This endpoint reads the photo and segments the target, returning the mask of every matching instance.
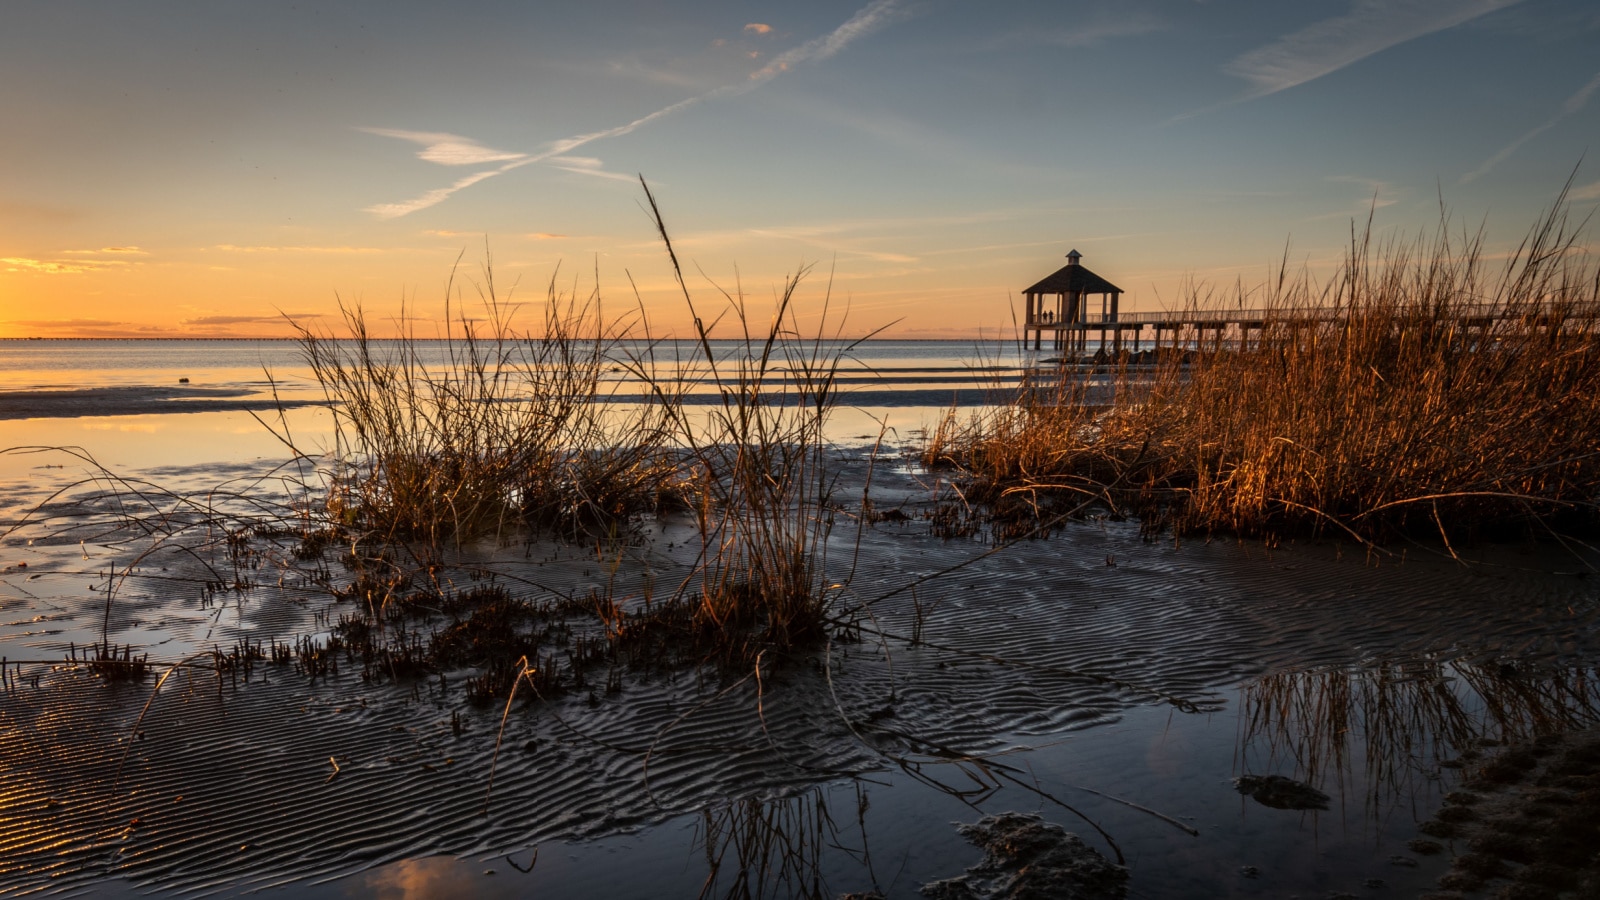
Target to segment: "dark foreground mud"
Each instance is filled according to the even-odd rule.
[[[1551,900],[1600,896],[1600,731],[1592,730],[1554,735],[1504,748],[1478,750],[1460,789],[1447,795],[1444,803],[1421,827],[1415,848],[1449,856],[1452,867],[1437,881],[1441,890],[1426,895],[1433,900],[1453,900],[1464,897],[1492,897],[1501,900]]]
[[[1463,755],[1484,740],[1523,743],[1593,724],[1593,665],[1600,657],[1596,587],[1573,558],[1532,546],[1485,551],[1465,567],[1444,555],[1368,556],[1337,544],[1148,543],[1133,523],[1090,520],[998,550],[986,537],[941,538],[930,525],[952,495],[934,479],[882,464],[871,478],[871,509],[899,513],[866,525],[866,454],[844,454],[826,565],[842,629],[824,645],[750,666],[597,667],[578,685],[570,656],[604,638],[604,622],[580,616],[555,652],[565,679],[559,694],[472,703],[470,653],[435,671],[405,672],[342,655],[326,669],[271,649],[308,640],[325,648],[363,601],[341,592],[340,548],[286,566],[246,540],[203,564],[178,546],[154,553],[112,528],[86,540],[25,530],[5,545],[0,577],[0,795],[9,825],[0,853],[0,893],[67,890],[316,896],[497,895],[656,897],[739,895],[833,897],[850,890],[906,899],[971,862],[972,850],[948,823],[1006,810],[1034,810],[1107,860],[1123,859],[1131,896],[1323,896],[1380,881],[1398,897],[1434,886],[1452,854],[1416,855],[1405,844],[1475,763]],[[636,612],[684,582],[700,551],[692,518],[661,517],[621,541],[500,543],[465,548],[433,572],[445,600],[490,583],[529,603],[559,606],[599,593]],[[1233,780],[1275,775],[1326,796],[1326,808],[1271,805],[1238,793]],[[82,649],[100,645],[150,662],[142,678],[113,678]],[[118,510],[104,503],[55,510],[55,522],[114,523]],[[411,619],[419,642],[449,639],[452,622],[442,606],[439,619]],[[241,645],[268,649],[248,666],[214,667]]]

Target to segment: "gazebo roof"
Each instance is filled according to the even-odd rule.
[[[1123,290],[1074,261],[1026,289],[1023,294],[1059,294],[1080,293],[1091,294],[1122,293]]]

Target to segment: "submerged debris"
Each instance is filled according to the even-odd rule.
[[[1128,873],[1124,867],[1112,863],[1075,835],[1037,816],[1010,812],[986,816],[974,824],[959,826],[959,833],[986,852],[983,860],[964,875],[927,884],[922,889],[923,895],[938,900],[1093,900],[1126,897]]]
[[[1234,779],[1235,788],[1241,793],[1268,807],[1287,810],[1327,810],[1330,799],[1328,795],[1307,784],[1279,775],[1257,776],[1244,775]]]

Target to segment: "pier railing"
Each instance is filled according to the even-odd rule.
[[[1043,321],[1037,318],[1027,323],[1029,327],[1047,330],[1103,329],[1149,327],[1171,328],[1184,326],[1221,327],[1244,325],[1255,327],[1268,322],[1333,322],[1348,317],[1349,307],[1309,308],[1284,307],[1280,308],[1227,309],[1223,308],[1128,312],[1113,314],[1087,313],[1079,321]],[[1533,319],[1600,318],[1600,304],[1590,302],[1561,304],[1555,303],[1537,306],[1493,304],[1454,305],[1448,311],[1452,317],[1475,324],[1502,319]]]

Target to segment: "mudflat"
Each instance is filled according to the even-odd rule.
[[[1459,761],[1476,743],[1562,733],[1591,721],[1600,604],[1580,558],[1540,545],[1482,548],[1466,565],[1421,546],[1380,556],[1340,542],[1145,541],[1135,523],[1092,518],[1002,546],[991,536],[941,537],[933,525],[960,499],[906,455],[840,447],[831,453],[835,521],[823,549],[840,631],[813,651],[767,655],[748,668],[603,656],[609,620],[589,598],[610,598],[621,613],[639,613],[692,576],[702,549],[692,514],[662,513],[615,540],[484,539],[432,560],[403,615],[385,616],[388,656],[330,642],[366,603],[336,545],[314,548],[263,530],[203,545],[189,532],[163,540],[109,492],[61,499],[8,540],[0,590],[6,663],[1,783],[21,823],[5,849],[4,889],[316,890],[377,896],[402,875],[475,889],[576,894],[597,880],[614,896],[695,895],[700,884],[771,878],[769,894],[806,896],[794,880],[809,872],[829,889],[907,897],[980,861],[955,826],[1007,811],[1038,813],[1129,871],[1129,890],[1148,897],[1362,890],[1367,881],[1423,890],[1448,871],[1452,854],[1415,855],[1406,844],[1474,764]],[[534,609],[552,681],[474,699],[471,661],[400,668],[395,646],[430,647],[480,614],[455,600],[491,584]],[[237,467],[165,471],[178,496],[226,481],[209,514],[228,504],[298,501]],[[1330,797],[1328,810],[1276,809],[1238,793],[1234,778],[1290,777]],[[641,861],[621,872],[602,861],[617,851]],[[161,507],[169,526],[197,512]]]

